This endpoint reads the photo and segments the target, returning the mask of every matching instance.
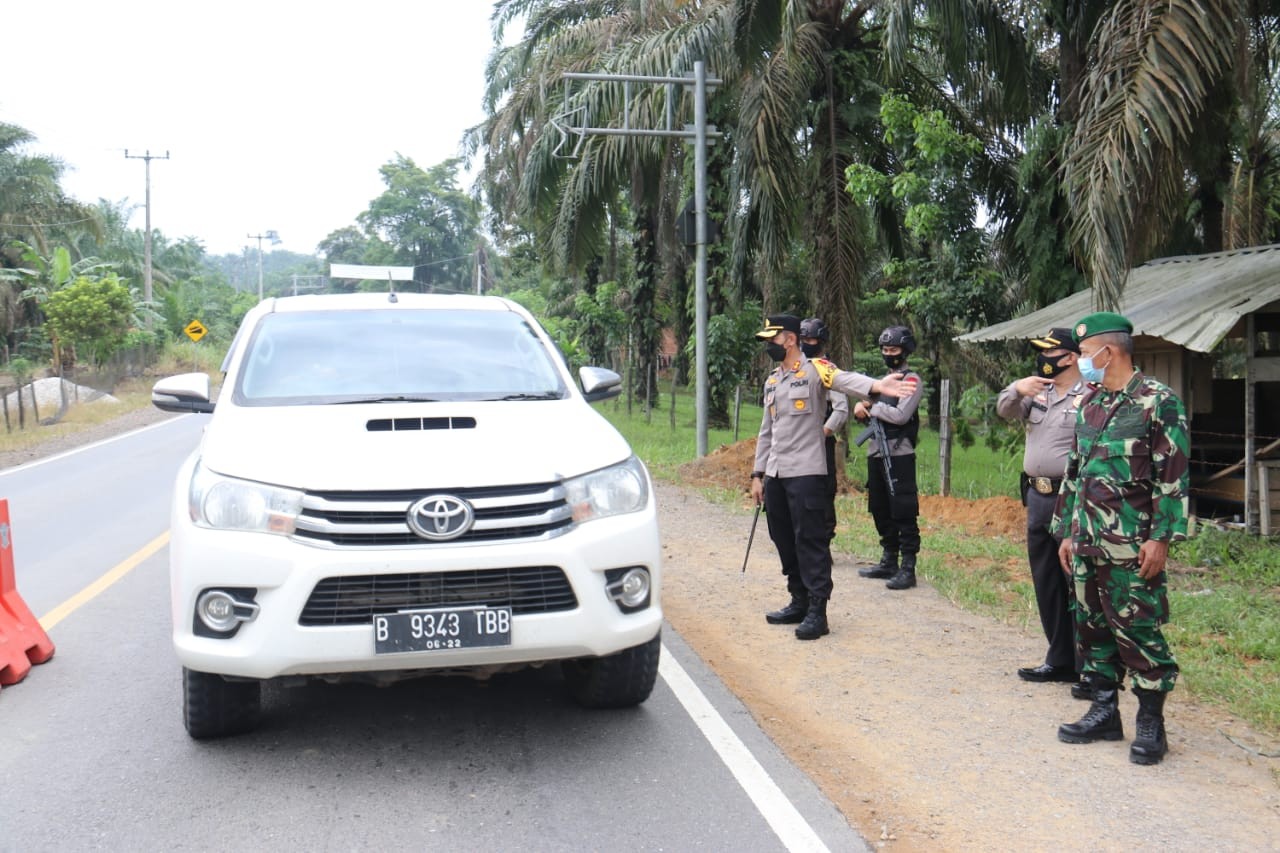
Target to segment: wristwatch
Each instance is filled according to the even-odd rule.
[[[766,473],[762,471],[753,471],[751,475],[751,479],[764,479]]]

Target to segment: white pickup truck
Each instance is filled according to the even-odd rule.
[[[559,662],[572,695],[588,707],[621,707],[644,702],[655,683],[659,655],[661,562],[653,488],[646,469],[617,431],[588,404],[619,393],[619,375],[596,367],[580,369],[581,389],[551,339],[527,311],[506,299],[482,296],[365,293],[268,299],[249,311],[228,354],[216,402],[206,373],[173,376],[154,385],[153,403],[166,411],[211,413],[201,444],[179,470],[172,509],[170,559],[173,641],[183,669],[185,725],[193,738],[215,737],[251,730],[261,718],[261,682],[360,679],[382,682],[434,673],[488,675],[513,668]]]

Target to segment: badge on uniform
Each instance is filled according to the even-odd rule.
[[[798,399],[794,401],[795,408],[798,410],[803,410],[806,406],[806,400]]]

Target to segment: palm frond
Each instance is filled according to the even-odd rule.
[[[1232,62],[1237,4],[1232,0],[1120,0],[1100,23],[1092,42],[1097,61],[1089,71],[1080,90],[1082,111],[1063,170],[1074,217],[1071,238],[1092,279],[1097,307],[1114,309],[1118,305],[1131,260],[1140,204],[1161,179],[1158,168],[1177,168],[1178,160],[1161,155],[1174,150],[1195,131],[1195,120],[1213,83],[1229,71]],[[1172,210],[1154,211],[1158,221],[1167,221]]]

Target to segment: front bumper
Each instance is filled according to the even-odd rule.
[[[608,655],[649,641],[661,630],[661,558],[655,507],[652,500],[642,512],[587,522],[565,534],[541,541],[377,549],[338,549],[318,547],[280,536],[194,527],[182,506],[174,509],[170,550],[171,598],[174,648],[183,666],[198,671],[247,678],[488,667]],[[577,606],[571,610],[513,615],[510,646],[374,654],[373,625],[301,626],[298,619],[316,584],[326,577],[494,569],[518,566],[559,566],[576,595]],[[227,638],[197,636],[193,630],[195,601],[205,589],[214,588],[254,588],[258,614]],[[625,614],[606,592],[605,570],[643,565],[651,576],[650,606]]]

